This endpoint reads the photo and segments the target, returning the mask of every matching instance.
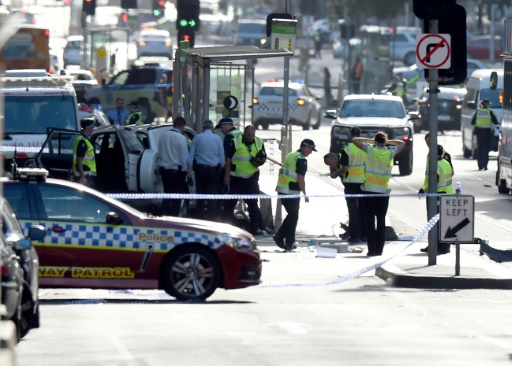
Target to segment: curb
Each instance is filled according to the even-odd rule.
[[[508,290],[512,289],[512,279],[504,278],[505,279],[495,278],[475,278],[448,276],[444,277],[436,276],[411,275],[393,264],[386,263],[386,264],[376,269],[376,276],[384,280],[394,287],[428,289],[497,289]]]

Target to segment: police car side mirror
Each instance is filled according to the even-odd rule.
[[[15,249],[18,250],[26,250],[31,248],[32,247],[32,243],[30,239],[20,239],[22,240],[18,240],[15,244]]]
[[[123,220],[117,213],[113,212],[109,212],[106,217],[106,223],[109,224],[114,225],[118,225],[123,223]]]
[[[495,90],[497,88],[498,82],[498,76],[496,71],[492,71],[494,72],[491,72],[490,79],[489,87],[491,90]]]
[[[46,232],[43,226],[39,225],[33,225],[29,227],[29,228],[27,237],[32,240],[40,240],[45,237],[46,233]]]

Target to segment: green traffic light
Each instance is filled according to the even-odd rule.
[[[194,20],[190,20],[189,23],[190,26],[192,27],[196,26],[194,25],[196,24]]]
[[[179,25],[182,27],[186,27],[188,25],[188,21],[184,19],[182,19],[179,21]]]
[[[153,10],[153,15],[156,17],[160,16],[160,12],[161,14],[160,10],[156,9]]]

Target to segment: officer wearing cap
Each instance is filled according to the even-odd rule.
[[[130,113],[127,117],[126,120],[126,125],[142,125],[143,123],[142,112],[140,111],[138,103],[136,101],[132,101],[131,103],[127,105],[127,108]]]
[[[93,131],[95,124],[94,118],[85,118],[80,120],[82,131],[75,141],[74,147],[73,168],[75,181],[84,185],[91,187],[95,187],[96,169],[96,164],[94,147],[89,138]]]
[[[491,140],[494,132],[493,131],[492,125],[498,125],[498,121],[491,108],[490,107],[490,101],[487,99],[482,99],[480,103],[481,107],[475,113],[472,119],[471,124],[475,126],[475,134],[477,138],[478,166],[478,170],[488,170],[488,163]]]
[[[309,202],[309,198],[306,195],[305,175],[307,171],[307,158],[313,151],[317,151],[314,142],[309,139],[304,139],[301,143],[299,150],[292,152],[287,155],[281,168],[279,174],[276,190],[280,195],[298,195],[302,192],[305,197],[305,202]],[[296,249],[295,238],[297,224],[299,215],[300,201],[300,197],[292,198],[280,198],[281,202],[287,213],[287,215],[278,231],[273,237],[275,244],[286,251],[290,251]]]

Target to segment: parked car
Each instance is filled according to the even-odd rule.
[[[416,118],[414,113],[408,114],[403,103],[402,98],[396,96],[382,95],[375,95],[353,94],[345,97],[338,111],[334,110],[327,110],[324,117],[335,120],[332,124],[331,133],[330,151],[336,153],[340,153],[342,149],[348,142],[348,135],[351,128],[355,126],[360,127],[361,131],[361,137],[373,138],[376,132],[382,131],[386,133],[389,139],[394,139],[403,140],[406,144],[404,149],[394,157],[394,164],[399,166],[400,175],[411,175],[413,168],[413,139],[414,129],[412,119]]]
[[[438,100],[438,131],[451,130],[459,131],[461,126],[461,111],[466,89],[461,87],[439,87]],[[415,130],[417,131],[429,129],[430,108],[429,99],[430,97],[428,88],[425,88],[419,98],[416,99],[417,108],[420,114],[421,118],[414,121]]]
[[[322,97],[313,95],[308,88],[303,82],[289,82],[288,91],[288,98],[289,120],[291,124],[301,126],[303,130],[307,130],[311,127],[318,129],[321,123],[321,105],[318,100]],[[253,101],[253,122],[256,127],[260,126],[264,129],[268,129],[270,124],[283,124],[283,104],[284,80],[272,79],[268,81],[261,83],[259,91]]]
[[[82,119],[87,118],[91,118],[91,117],[95,119],[95,127],[106,126],[110,126],[111,124],[106,115],[102,110],[100,105],[89,106],[89,105],[80,102],[79,107],[79,118]]]
[[[146,56],[164,56],[170,59],[174,58],[173,57],[173,50],[171,37],[168,31],[164,30],[158,30],[145,30],[141,31],[136,43],[137,57],[138,58]]]
[[[31,329],[39,327],[39,303],[38,292],[39,284],[38,280],[39,258],[31,240],[41,240],[45,235],[45,231],[39,226],[27,225],[28,237],[25,237],[15,215],[5,197],[0,197],[0,209],[2,217],[2,233],[0,234],[1,280],[2,294],[1,299],[7,310],[7,314],[2,316],[2,320],[11,320],[15,323],[18,340],[25,336]]]
[[[143,116],[143,120],[147,123],[153,122],[156,115],[158,104],[154,97],[158,87],[165,87],[167,91],[167,102],[170,107],[172,104],[172,93],[173,89],[172,78],[173,74],[169,64],[164,63],[154,64],[151,63],[140,66],[134,66],[128,70],[124,70],[115,75],[107,82],[100,86],[90,88],[86,90],[85,97],[88,105],[102,105],[103,110],[106,111],[116,107],[115,102],[118,97],[123,98],[125,102],[137,101]],[[165,84],[160,84],[161,75],[166,73],[168,82]]]
[[[39,277],[41,287],[160,289],[179,300],[207,299],[218,288],[232,289],[249,287],[260,284],[262,264],[255,240],[251,234],[234,226],[215,222],[169,217],[157,217],[149,216],[119,201],[80,184],[58,179],[45,178],[45,169],[25,169],[12,178],[2,178],[5,198],[11,203],[21,225],[25,228],[35,221],[43,226],[47,234],[44,241],[34,242],[41,258]]]
[[[481,35],[470,38],[467,42],[467,51],[470,56],[474,59],[483,60],[489,60],[491,53],[490,54],[491,39],[492,39],[490,35]],[[494,58],[497,60],[501,59],[502,45],[502,40],[501,36],[494,36]]]
[[[73,77],[73,79],[71,82],[75,90],[78,102],[81,103],[86,101],[85,94],[88,89],[95,86],[98,86],[98,83],[95,77],[91,71],[82,69],[67,69],[65,73]]]
[[[414,77],[419,74],[420,76],[420,81],[425,81],[424,73],[424,69],[420,68],[415,64],[410,66],[400,67],[395,67],[392,71],[394,75],[402,74],[406,79],[410,79]],[[467,77],[469,78],[474,71],[480,69],[484,69],[488,67],[481,61],[472,59],[467,59]]]
[[[83,36],[79,35],[71,35],[66,38],[66,44],[63,51],[63,58],[64,68],[67,68],[68,65],[80,65],[82,58],[82,53],[84,49],[84,41]]]

